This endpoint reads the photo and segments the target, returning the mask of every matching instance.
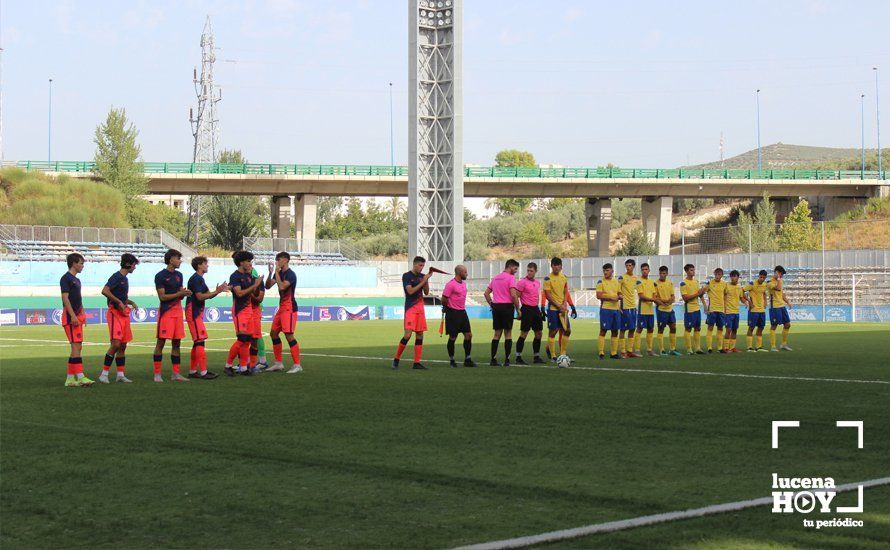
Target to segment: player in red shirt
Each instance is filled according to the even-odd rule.
[[[297,303],[295,297],[295,291],[297,283],[296,273],[289,267],[290,255],[283,251],[276,254],[276,264],[273,272],[273,266],[269,265],[269,278],[264,286],[268,289],[277,284],[280,299],[278,309],[273,320],[270,335],[273,345],[275,363],[267,370],[271,372],[283,370],[283,350],[280,335],[283,332],[288,343],[293,363],[292,368],[287,373],[298,373],[302,371],[301,363],[300,348],[294,334],[297,322]]]

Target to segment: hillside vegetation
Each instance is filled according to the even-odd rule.
[[[859,169],[861,162],[861,150],[852,148],[840,148],[822,147],[777,143],[762,147],[763,169]],[[757,169],[757,148],[726,159],[722,162],[718,161],[693,166],[689,168],[720,169]],[[867,163],[866,169],[875,170],[877,165],[877,159],[876,149],[866,149]],[[886,170],[889,150],[882,148]]]

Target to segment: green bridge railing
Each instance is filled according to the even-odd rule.
[[[878,171],[842,170],[798,170],[786,169],[764,170],[722,169],[647,169],[625,168],[544,168],[504,167],[468,167],[463,170],[465,177],[523,178],[574,178],[691,179],[725,179],[729,180],[762,179],[829,180],[866,179],[875,180],[880,179]],[[155,162],[145,162],[143,171],[148,174],[222,174],[364,176],[408,176],[408,166],[271,164],[173,163]],[[21,168],[60,172],[84,173],[93,172],[95,163],[91,161],[17,161],[12,164]]]

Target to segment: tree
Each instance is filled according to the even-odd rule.
[[[484,204],[486,208],[494,209],[498,215],[509,215],[524,212],[528,212],[531,208],[533,199],[529,198],[487,198]]]
[[[770,201],[770,195],[765,192],[762,197],[756,204],[753,215],[744,212],[740,212],[737,226],[730,228],[730,232],[739,248],[744,251],[759,252],[772,251],[776,249],[777,230],[776,219],[776,211],[774,206]]]
[[[246,162],[241,151],[232,149],[224,149],[219,153],[218,158],[218,162],[222,164],[245,164]]]
[[[806,200],[801,200],[791,211],[782,225],[779,235],[779,246],[781,251],[806,251],[818,249],[818,236],[810,212],[810,206]]]
[[[95,164],[94,173],[110,186],[123,194],[128,209],[147,192],[148,180],[145,176],[141,159],[141,148],[136,142],[138,132],[132,123],[128,121],[125,110],[111,107],[105,122],[97,126],[94,136],[96,148],[94,158]]]
[[[533,167],[538,166],[532,153],[526,151],[522,151],[514,149],[509,149],[507,150],[502,150],[497,153],[495,159],[496,166],[501,167]]]
[[[628,241],[615,253],[619,256],[628,256],[651,255],[657,254],[657,248],[654,242],[650,239],[645,230],[641,227],[634,227],[627,235]]]
[[[259,232],[260,219],[256,214],[256,205],[257,201],[256,197],[219,195],[211,197],[207,202],[204,215],[207,225],[206,240],[209,245],[219,247],[233,251],[241,249],[243,245],[243,237],[255,237]]]

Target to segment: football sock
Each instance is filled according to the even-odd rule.
[[[280,338],[272,338],[273,349],[273,353],[274,357],[276,363],[281,363],[283,359],[283,348],[282,343]]]
[[[708,326],[706,334],[707,346],[709,350],[713,349],[713,328],[712,326]],[[718,338],[718,347],[720,340],[718,336]]]
[[[504,343],[505,351],[505,358],[508,362],[509,361],[511,352],[512,350],[512,343],[513,345],[512,339],[505,339]]]
[[[676,333],[670,333],[669,335],[670,349],[672,351],[676,350],[677,344],[677,338]]]
[[[749,334],[746,335],[747,348],[752,348],[753,340],[753,335]]]
[[[198,347],[197,343],[193,343],[193,345],[190,351],[189,373],[196,373],[198,369],[198,358],[197,360],[198,352]]]
[[[718,331],[716,337],[717,348],[719,349],[723,349],[724,347],[724,336],[722,331]],[[710,344],[709,347],[710,349]]]
[[[172,371],[175,374],[180,374],[181,370],[181,355],[171,355]]]
[[[465,354],[465,358],[469,358],[471,354],[472,345],[472,341],[465,338],[464,337],[463,343],[463,347]]]
[[[254,368],[257,364],[258,360],[258,348],[255,343],[251,343],[248,348],[249,354],[249,366]]]
[[[692,346],[692,335],[691,331],[685,331],[684,334],[684,339],[687,351],[694,351],[693,347]]]
[[[605,355],[605,343],[606,339],[605,335],[600,335],[598,338],[598,346],[599,354],[601,355]]]
[[[67,367],[67,374],[69,378],[73,378],[76,373],[76,371],[75,358],[71,357],[68,358]]]
[[[618,336],[618,348],[620,353],[623,354],[626,352],[626,338],[622,336]]]
[[[552,337],[548,337],[548,349],[552,358],[556,358],[555,351],[555,339]]]
[[[646,340],[647,350],[651,352],[652,350],[653,352],[653,347],[654,333],[652,332],[647,332],[646,336]]]
[[[116,368],[118,377],[123,377],[125,372],[125,368],[126,358],[125,356],[119,356],[115,358]]]
[[[153,355],[153,367],[155,375],[161,374],[162,368],[162,355]]]
[[[788,341],[788,335],[791,330],[789,326],[788,328],[783,328],[782,335],[781,334],[782,345],[787,345]]]
[[[403,353],[406,348],[408,343],[408,339],[406,338],[402,338],[404,339],[401,339],[398,345],[396,353],[394,358],[396,359],[400,359]]]
[[[454,359],[455,349],[455,341],[450,339],[447,342],[446,347],[449,358],[452,360]]]
[[[569,342],[569,337],[565,335],[562,335],[560,339],[560,354],[562,355],[566,355]]]
[[[206,352],[205,345],[204,341],[198,341],[200,342],[195,342],[192,348],[195,355],[195,360],[196,370],[200,371],[201,375],[206,374],[207,370]]]
[[[493,339],[491,341],[491,358],[492,360],[496,359],[498,346],[499,344],[499,340]]]
[[[265,339],[261,337],[257,339],[257,353],[259,357],[265,357],[266,351],[264,340]]]
[[[756,347],[758,348],[762,348],[763,340],[763,336],[762,334],[758,334],[757,336],[756,334]]]
[[[517,339],[516,344],[516,352],[517,356],[521,355],[522,351],[523,351],[526,338],[527,337],[521,336]]]
[[[701,337],[700,330],[695,330],[693,333],[694,342],[696,351],[701,351],[702,349]]]
[[[103,372],[107,375],[108,372],[114,359],[114,356],[106,354],[104,358],[103,367]]]
[[[620,338],[617,336],[612,336],[611,339],[611,346],[610,350],[612,354],[613,355],[617,354],[619,349],[619,345]]]
[[[414,353],[414,364],[421,362],[422,355],[423,339],[419,338],[415,338]]]
[[[641,351],[641,341],[642,337],[641,333],[637,332],[634,333],[633,344],[633,352],[637,352]]]
[[[663,353],[665,350],[665,338],[664,334],[659,334],[657,339],[658,349],[659,353]]]
[[[535,356],[540,356],[541,342],[541,338],[534,338],[532,344],[533,352]]]
[[[241,345],[241,340],[236,340],[230,348],[227,358],[226,363],[228,365],[233,365],[236,357],[238,357],[240,351]]]
[[[295,339],[287,341],[290,349],[290,353],[293,361],[295,365],[299,365],[301,361],[300,347],[298,341]]]
[[[251,343],[252,343],[252,337],[248,335],[238,335],[238,339],[239,345],[238,352],[240,371],[245,371],[249,363]]]
[[[771,348],[775,348],[776,346],[776,330],[772,329],[774,330],[770,330],[770,338]]]

